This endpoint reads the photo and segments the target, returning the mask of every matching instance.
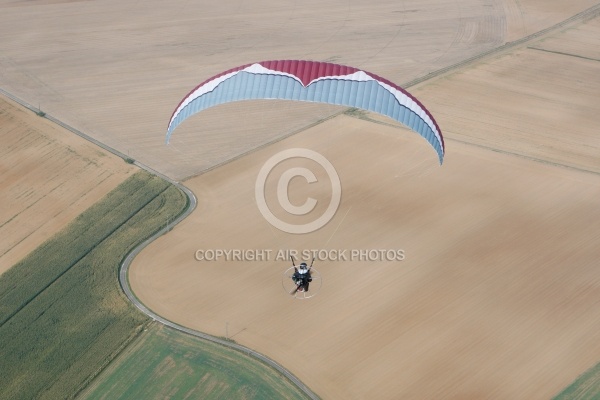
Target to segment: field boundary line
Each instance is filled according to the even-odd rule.
[[[287,369],[272,359],[258,352],[244,346],[177,324],[158,315],[141,303],[133,293],[129,285],[128,271],[132,261],[143,249],[156,239],[169,231],[194,211],[197,205],[197,199],[193,192],[182,184],[138,161],[134,161],[133,164],[146,171],[163,179],[180,189],[188,199],[188,206],[179,216],[132,249],[123,260],[119,268],[119,282],[123,291],[129,300],[142,312],[154,320],[159,322],[168,327],[213,343],[219,344],[249,356],[271,367],[285,377],[309,398],[315,400],[320,399],[312,390]],[[43,117],[126,161],[130,158],[123,153],[85,134],[79,130],[45,113]],[[40,110],[14,95],[0,88],[0,93],[33,112],[37,114]]]
[[[509,42],[448,66],[439,69],[400,85],[403,88],[407,89],[429,80],[436,78],[445,74],[454,72],[465,66],[478,62],[487,57],[489,57],[509,51],[548,34],[552,33],[573,23],[592,19],[600,15],[600,3],[595,5],[572,16],[551,26],[514,41]],[[336,112],[319,120],[250,149],[230,158],[207,167],[198,172],[180,179],[183,181],[199,176],[216,168],[220,167],[275,143],[327,121],[340,115],[345,114],[355,107],[348,107],[341,111]],[[495,151],[497,150],[491,147],[483,147],[490,150]],[[378,122],[367,118],[361,118],[373,122]],[[547,162],[540,158],[539,162]],[[587,172],[595,172],[582,169],[581,170]],[[569,166],[565,165],[566,168],[572,168]],[[561,167],[562,164],[555,164]],[[551,161],[546,163],[553,164]],[[580,170],[576,167],[572,167],[578,170]]]
[[[39,117],[46,119],[83,138],[107,151],[125,160],[129,159],[129,157],[123,153],[99,141],[75,128],[65,123],[49,114],[44,113],[44,115]],[[42,112],[39,108],[32,105],[26,102],[20,98],[12,94],[1,88],[0,89],[0,93],[15,102],[35,113]]]
[[[586,60],[600,62],[600,59],[593,58],[579,55],[571,53],[569,53],[553,50],[540,48],[538,47],[533,47],[529,46],[528,49],[544,52],[552,54],[561,55],[578,58]]]
[[[288,370],[270,358],[245,346],[182,326],[164,318],[155,313],[140,302],[133,293],[129,285],[128,276],[128,271],[132,261],[143,249],[156,239],[166,233],[193,212],[197,205],[197,198],[189,189],[179,182],[135,160],[133,164],[144,170],[165,180],[183,191],[188,198],[187,208],[171,223],[158,231],[131,250],[120,265],[119,272],[119,281],[124,293],[133,304],[146,315],[168,327],[213,343],[219,344],[238,351],[254,358],[270,366],[287,378],[311,399],[320,399],[317,395]],[[593,18],[600,14],[600,3],[567,19],[534,33],[517,40],[509,42],[459,62],[432,72],[403,84],[402,87],[407,88],[411,87],[474,63],[486,57],[496,55],[518,47],[530,41],[556,31],[574,22]],[[130,160],[128,156],[52,116],[44,113],[43,117],[124,160]],[[344,112],[338,112],[300,129],[252,149],[228,160],[208,168],[193,176],[199,175],[224,164],[228,163],[255,151],[334,117]],[[1,88],[0,93],[37,114],[41,111],[38,107],[33,106]]]
[[[145,330],[149,327],[152,322],[148,321],[142,325],[131,334],[127,339],[116,351],[109,355],[109,359],[108,359],[90,376],[78,387],[76,391],[70,399],[75,399],[79,397],[102,372],[114,361],[137,339],[143,334]]]
[[[556,167],[558,167],[585,173],[600,175],[600,172],[595,171],[576,166],[549,160],[532,156],[503,149],[493,147],[482,144],[456,138],[448,137],[444,137],[444,140],[448,141],[452,141],[471,146],[477,147],[484,150],[508,155],[526,159],[531,161]],[[388,122],[376,120],[366,116],[361,116],[346,114],[350,117],[398,129],[403,127]]]
[[[172,222],[170,226],[165,226],[134,248],[125,258],[121,264],[119,272],[119,281],[124,293],[133,304],[142,312],[156,321],[168,327],[213,343],[215,343],[240,352],[257,360],[273,368],[296,386],[308,397],[313,400],[321,399],[306,385],[292,373],[280,364],[265,355],[240,344],[201,332],[181,325],[162,317],[144,305],[134,294],[129,284],[128,274],[129,268],[134,258],[146,247],[156,239],[169,231],[194,211],[197,205],[197,199],[193,192],[182,184],[178,183],[146,166],[140,163],[141,168],[147,169],[150,173],[156,173],[171,182],[185,193],[189,201],[187,209],[183,212]]]
[[[188,180],[202,175],[210,171],[239,159],[247,155],[251,154],[299,133],[344,114],[349,110],[345,106],[344,109],[336,112],[328,116],[321,118],[316,121],[275,138],[260,144],[239,154],[209,166],[203,169],[198,172],[181,179],[182,180]]]
[[[128,217],[120,224],[116,226],[99,239],[97,243],[76,259],[63,271],[60,273],[53,279],[44,286],[36,293],[28,299],[19,307],[2,321],[0,321],[0,328],[12,319],[16,315],[24,309],[41,294],[57,282],[74,267],[80,262],[94,251],[101,244],[129,221],[151,202],[161,195],[167,189],[165,188],[139,207],[134,213]]]
[[[528,42],[559,30],[575,22],[585,21],[594,18],[600,14],[600,3],[597,4],[553,25],[514,41],[508,42],[498,47],[493,48],[454,64],[431,72],[425,75],[404,83],[401,87],[408,88],[445,74],[453,72],[463,67],[474,63],[489,56],[493,56],[518,47]]]

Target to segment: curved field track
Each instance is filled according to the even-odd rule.
[[[433,152],[415,135],[379,117],[358,113],[338,116],[185,182],[198,198],[198,209],[170,234],[154,242],[131,264],[131,288],[150,309],[174,322],[215,335],[230,334],[239,343],[262,352],[282,364],[323,398],[390,399],[456,398],[548,399],[600,360],[600,276],[597,272],[600,244],[598,199],[600,194],[600,136],[597,132],[600,104],[593,99],[599,88],[600,64],[577,38],[597,43],[598,17],[540,37],[420,85],[412,91],[439,116],[446,133],[447,154],[443,167],[437,167]],[[255,180],[262,165],[278,151],[298,147],[319,151],[335,166],[342,182],[342,203],[334,219],[322,229],[306,235],[287,235],[270,226],[259,212],[254,198]],[[401,248],[405,251],[405,261],[326,260],[316,263],[324,279],[320,294],[308,301],[295,301],[281,289],[281,277],[289,262],[275,257],[280,249],[342,251]],[[314,213],[319,216],[328,202],[328,181],[322,170],[317,184],[308,185],[301,179],[292,180],[288,191],[292,204],[301,205],[309,195],[322,201]],[[262,261],[238,260],[196,261],[197,250],[270,249],[270,258]],[[285,168],[311,167],[310,162],[300,161],[274,169],[272,187]],[[267,195],[270,206],[277,201],[274,191]],[[273,211],[284,219],[282,208]]]
[[[442,168],[437,166],[434,152],[408,131],[341,116],[186,182],[198,198],[198,209],[171,232],[152,243],[134,260],[130,272],[131,287],[145,305],[168,320],[217,336],[229,335],[239,343],[259,351],[285,366],[322,398],[391,399],[455,398],[548,399],[600,359],[600,310],[596,305],[600,294],[597,267],[599,237],[597,227],[587,221],[599,219],[600,176],[532,161],[449,140],[448,157]],[[258,212],[254,199],[254,182],[263,163],[279,150],[296,147],[316,149],[334,165],[343,184],[342,204],[334,219],[321,230],[305,235],[288,235],[270,226]],[[283,291],[281,278],[290,261],[274,259],[278,251],[287,249],[347,250],[348,258],[352,249],[404,249],[406,260],[393,262],[351,260],[315,262],[324,279],[320,294],[307,301],[294,300]],[[271,249],[271,258],[263,261],[195,261],[195,252],[215,249]],[[328,180],[321,173],[318,184],[310,184],[310,196],[327,203]],[[303,203],[307,184],[298,178],[290,188],[294,205]],[[310,163],[295,166],[311,168]]]
[[[122,159],[104,151],[41,117],[37,117],[30,111],[6,98],[0,97],[0,189],[0,263],[0,273],[5,271],[38,246],[118,185],[133,171],[134,167],[125,163]]]
[[[235,340],[280,362],[323,398],[421,399],[445,398],[548,399],[600,360],[600,285],[597,264],[600,257],[599,216],[599,85],[597,0],[378,0],[373,2],[298,0],[225,1],[69,2],[13,0],[0,6],[0,86],[79,130],[171,178],[185,181],[198,197],[198,208],[190,217],[143,251],[131,266],[131,286],[150,309],[182,325]],[[339,115],[343,108],[280,102],[242,102],[213,108],[181,124],[168,147],[164,143],[165,126],[175,105],[196,83],[234,66],[267,59],[311,59],[357,66],[399,83],[421,82],[410,89],[435,115],[448,140],[446,163],[438,169],[433,152],[416,136],[372,115]],[[342,206],[331,223],[308,236],[286,235],[267,224],[256,208],[253,186],[260,167],[273,153],[290,147],[306,147],[324,154],[338,170],[343,186]],[[311,301],[295,301],[281,289],[281,275],[288,261],[200,263],[193,258],[197,250],[210,249],[404,249],[407,258],[400,262],[329,261],[317,263],[324,280],[321,292]],[[301,204],[308,195],[326,203],[328,188],[294,179],[289,191],[292,203]]]

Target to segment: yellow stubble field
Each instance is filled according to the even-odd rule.
[[[0,98],[0,138],[2,142],[0,150],[0,223],[0,273],[4,272],[26,255],[64,227],[82,212],[114,188],[134,171],[135,167],[66,130],[54,124],[6,98]]]

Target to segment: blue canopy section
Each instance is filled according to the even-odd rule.
[[[347,80],[336,78],[319,80],[305,87],[298,80],[284,75],[258,74],[241,71],[218,84],[212,91],[204,94],[189,102],[172,121],[168,129],[166,139],[168,143],[173,130],[186,119],[194,114],[211,107],[229,102],[259,99],[275,99],[325,103],[359,108],[387,116],[405,125],[425,138],[437,152],[441,164],[443,160],[444,152],[439,141],[431,127],[416,113],[400,103],[398,99],[376,81],[372,80],[367,81]]]

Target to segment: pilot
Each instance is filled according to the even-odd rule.
[[[304,290],[308,291],[308,285],[312,280],[311,275],[306,263],[302,262],[299,267],[295,271],[292,278],[294,282],[297,286],[303,286]]]
[[[307,274],[308,272],[308,268],[306,263],[304,262],[302,262],[299,267],[298,273],[302,275]]]

